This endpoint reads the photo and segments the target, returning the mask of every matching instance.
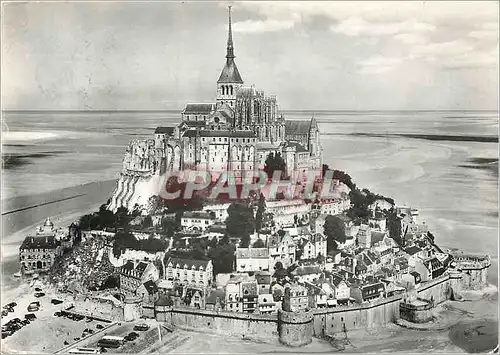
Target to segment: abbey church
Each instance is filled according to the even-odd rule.
[[[231,24],[231,12],[229,8],[229,20],[226,61],[217,82],[215,103],[188,103],[181,112],[182,122],[174,127],[158,127],[155,131],[154,140],[132,141],[126,151],[121,175],[132,179],[120,179],[112,200],[110,208],[115,209],[121,206],[130,206],[134,200],[144,200],[130,190],[137,181],[152,175],[162,175],[165,171],[188,170],[209,171],[214,179],[225,171],[231,171],[237,180],[253,175],[253,171],[264,168],[266,158],[271,153],[279,152],[284,159],[287,167],[286,175],[290,176],[298,171],[317,170],[322,168],[322,151],[318,126],[315,119],[304,121],[286,121],[279,110],[276,96],[268,95],[252,86],[245,86],[244,81],[236,65]]]

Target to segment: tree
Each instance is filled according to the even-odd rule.
[[[243,248],[248,248],[250,244],[251,238],[250,240],[250,236],[245,234],[245,235],[242,236],[240,240],[240,247]]]
[[[235,238],[239,238],[243,243],[243,238],[249,242],[249,238],[251,234],[253,234],[255,226],[255,221],[252,209],[247,206],[240,204],[234,203],[229,206],[228,211],[228,217],[226,221],[226,227],[229,237]]]
[[[152,217],[149,215],[147,215],[144,219],[142,223],[142,227],[144,228],[148,228],[153,226],[153,224]]]
[[[262,239],[258,238],[254,243],[252,246],[254,248],[265,248],[265,244]]]
[[[394,239],[399,246],[404,246],[404,241],[402,237],[402,232],[401,219],[397,216],[396,212],[393,207],[387,215],[387,230],[388,228],[390,238]]]
[[[342,219],[336,216],[329,215],[326,218],[324,226],[325,235],[327,236],[327,251],[335,250],[336,246],[333,242],[334,240],[336,243],[345,243],[346,239],[345,230],[345,225]]]
[[[225,244],[219,244],[219,246],[210,249],[208,253],[208,257],[212,260],[214,275],[221,273],[229,273],[233,271],[234,262],[235,254],[235,246],[230,243]]]
[[[269,179],[271,179],[272,178],[275,171],[280,171],[281,173],[281,179],[284,179],[286,176],[286,164],[284,160],[279,152],[275,154],[272,151],[267,157],[265,163],[264,170],[266,173]]]
[[[282,300],[283,296],[283,292],[280,288],[274,287],[272,293],[273,291],[273,300],[276,302],[278,302]]]
[[[256,213],[255,222],[255,227],[257,231],[260,231],[262,228],[263,217],[265,210],[266,207],[265,202],[265,198],[263,194],[261,193],[259,197],[258,206]]]

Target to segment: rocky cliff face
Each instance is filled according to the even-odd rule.
[[[151,196],[157,195],[159,191],[160,175],[161,168],[164,158],[163,150],[156,147],[154,140],[133,140],[128,146],[124,156],[122,169],[115,189],[112,196],[108,209],[115,212],[118,208],[123,206],[130,210],[134,209],[136,205],[146,208],[148,201]]]

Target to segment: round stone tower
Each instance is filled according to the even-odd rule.
[[[292,312],[281,310],[279,310],[278,317],[279,340],[282,344],[293,347],[298,347],[306,345],[312,342],[313,330],[313,314],[311,310],[296,312]]]

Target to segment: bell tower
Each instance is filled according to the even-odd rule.
[[[231,6],[229,6],[229,22],[228,35],[226,59],[225,65],[217,82],[217,107],[226,104],[234,108],[236,101],[236,91],[243,85],[243,81],[240,75],[234,60],[235,56],[234,51],[232,34],[231,13]]]

